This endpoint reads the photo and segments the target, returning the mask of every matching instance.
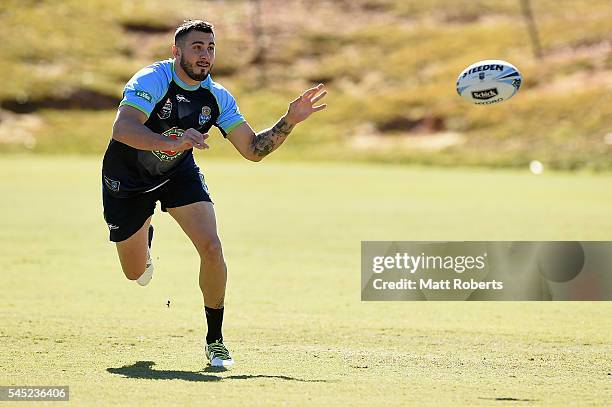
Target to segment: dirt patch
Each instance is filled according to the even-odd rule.
[[[433,133],[445,130],[445,125],[444,118],[437,116],[427,116],[415,119],[403,116],[398,116],[377,124],[376,127],[379,132],[389,132],[406,131],[422,133]]]
[[[5,100],[0,102],[0,107],[5,110],[15,113],[32,113],[39,109],[44,108],[63,110],[103,110],[116,108],[120,100],[116,97],[107,95],[102,93],[87,89],[77,89],[65,95],[48,97],[37,100],[22,99],[18,100]]]
[[[367,123],[356,130],[349,140],[349,146],[357,150],[376,151],[411,150],[436,151],[466,143],[465,136],[460,133],[444,131],[432,133],[406,132],[397,132],[390,134],[381,134],[372,123]]]
[[[547,93],[571,93],[579,89],[607,88],[612,89],[612,70],[604,70],[602,71],[581,71],[568,75],[557,78],[549,82],[541,84],[533,89],[535,90],[533,91]]]
[[[134,33],[151,34],[155,34],[168,33],[172,31],[176,27],[168,25],[157,25],[147,24],[139,22],[127,22],[122,24],[123,28],[128,32]]]
[[[578,59],[599,59],[604,60],[609,56],[612,51],[612,37],[599,41],[583,41],[579,43],[571,45],[566,45],[554,48],[547,51],[545,57],[547,62],[566,62]]]

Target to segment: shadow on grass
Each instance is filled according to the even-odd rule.
[[[170,370],[153,370],[155,363],[151,361],[139,361],[131,365],[126,365],[119,368],[107,368],[108,373],[120,375],[128,378],[162,380],[182,380],[196,382],[214,382],[231,379],[241,380],[265,378],[304,382],[326,382],[326,380],[311,380],[301,379],[283,375],[242,375],[218,376],[201,372]],[[228,370],[224,368],[208,367],[203,371],[208,373],[213,372],[220,373]]]

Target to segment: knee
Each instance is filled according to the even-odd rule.
[[[143,264],[143,267],[138,267],[124,268],[123,271],[125,275],[128,280],[133,281],[137,280],[145,271],[145,267]]]
[[[125,272],[125,275],[128,280],[133,281],[137,280],[140,276],[140,275],[133,274],[131,273]]]
[[[218,236],[214,235],[206,238],[199,242],[198,241],[197,249],[199,253],[202,258],[218,258],[222,256],[222,247],[221,242]]]
[[[127,279],[132,281],[136,280],[145,272],[146,268],[146,262],[140,261],[140,259],[130,258],[121,262],[122,270]]]

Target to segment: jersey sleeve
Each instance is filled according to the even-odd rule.
[[[153,65],[148,67],[144,68],[139,71],[129,80],[124,89],[123,98],[119,106],[127,105],[136,108],[144,113],[149,117],[155,106],[167,92],[169,82],[160,67]]]
[[[245,120],[240,112],[234,97],[223,87],[218,87],[215,92],[220,112],[219,116],[215,124],[220,130],[224,137],[238,126],[244,122]]]

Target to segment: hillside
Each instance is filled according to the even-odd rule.
[[[289,99],[311,83],[324,82],[330,90],[328,110],[305,123],[273,159],[366,160],[445,165],[523,166],[534,158],[543,162],[547,168],[612,170],[612,46],[612,4],[607,0],[531,0],[533,12],[538,24],[544,57],[535,59],[518,0],[434,0],[423,2],[414,0],[296,1],[262,0],[258,19],[256,1],[180,1],[171,2],[102,0],[68,1],[4,0],[0,6],[0,59],[4,72],[10,73],[0,90],[0,152],[79,153],[103,153],[124,83],[140,67],[169,56],[173,30],[184,18],[203,18],[215,23],[218,48],[213,77],[233,92],[247,120],[258,129],[271,125],[283,113]],[[492,58],[506,59],[518,66],[526,79],[519,95],[499,106],[472,106],[458,97],[453,89],[459,72],[474,61]],[[215,136],[210,153],[217,156],[236,155],[221,138]]]

